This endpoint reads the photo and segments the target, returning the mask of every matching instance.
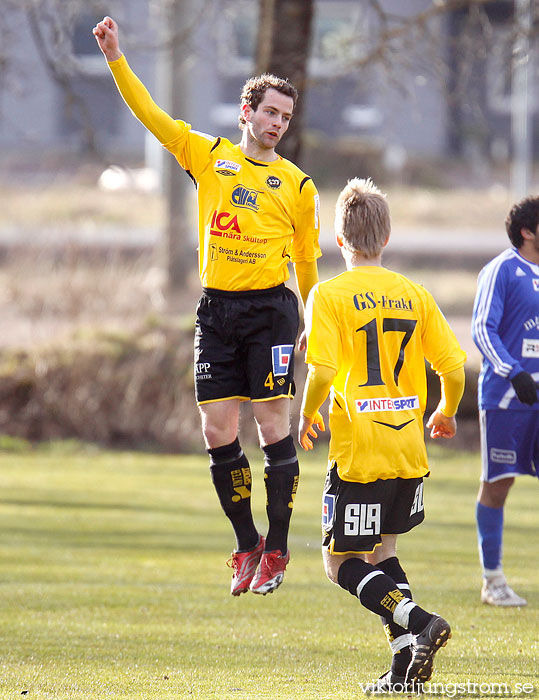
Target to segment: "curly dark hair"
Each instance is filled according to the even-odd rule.
[[[510,211],[505,221],[505,227],[510,240],[514,246],[518,249],[522,247],[524,240],[521,234],[521,229],[524,228],[535,234],[539,221],[539,196],[530,196],[515,204]]]
[[[261,102],[267,89],[272,88],[285,95],[293,99],[293,106],[295,107],[298,97],[298,93],[295,87],[286,79],[280,78],[272,74],[266,73],[261,75],[249,78],[244,85],[242,90],[240,106],[249,105],[255,112]],[[239,121],[239,126],[242,130],[246,122],[240,112]]]

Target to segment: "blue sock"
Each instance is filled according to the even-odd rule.
[[[503,507],[499,508],[493,508],[477,502],[476,514],[479,550],[481,563],[484,569],[491,570],[495,570],[499,568],[501,564],[504,511]]]

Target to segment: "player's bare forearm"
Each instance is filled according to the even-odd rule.
[[[455,416],[447,417],[440,410],[436,409],[430,417],[427,423],[427,428],[431,428],[430,437],[434,439],[441,438],[446,438],[446,439],[454,437],[457,431],[457,425]]]
[[[107,61],[110,62],[117,60],[122,56],[119,46],[119,35],[117,23],[111,18],[107,16],[94,27],[93,32],[97,42]]]

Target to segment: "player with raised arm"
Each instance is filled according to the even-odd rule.
[[[424,288],[401,275],[381,266],[382,251],[390,237],[390,216],[386,198],[370,180],[351,179],[337,200],[335,223],[336,239],[346,263],[347,271],[314,287],[309,298],[306,314],[308,378],[305,387],[298,436],[303,449],[311,449],[317,433],[314,426],[325,429],[318,410],[331,390],[329,463],[323,498],[323,559],[328,578],[359,599],[366,608],[381,616],[393,655],[391,668],[371,685],[373,693],[416,689],[431,677],[434,655],[451,637],[450,625],[441,617],[423,609],[413,602],[409,582],[396,553],[397,535],[407,532],[424,520],[423,478],[429,475],[423,424],[427,393],[425,357],[440,377],[442,398],[427,423],[433,438],[452,438],[456,433],[456,411],[463,392],[465,355],[433,298]]]
[[[241,139],[239,144],[197,132],[182,120],[175,120],[157,106],[120,51],[117,23],[107,16],[93,30],[121,94],[134,114],[176,158],[197,185],[199,214],[199,269],[203,292],[198,304],[195,334],[195,390],[213,482],[222,507],[234,530],[237,544],[231,560],[233,571],[231,594],[236,596],[249,590],[262,595],[273,591],[282,581],[290,555],[287,544],[289,524],[300,472],[293,439],[290,433],[290,399],[294,394],[293,373],[294,348],[299,324],[297,297],[283,284],[289,278],[288,263],[293,261],[299,292],[304,302],[318,275],[319,197],[311,178],[274,151],[292,119],[297,92],[287,80],[266,74],[249,79],[243,87],[240,110]],[[258,533],[251,511],[251,469],[238,439],[240,402],[251,400],[265,462],[265,481],[269,527],[266,537]]]
[[[507,249],[487,264],[480,273],[472,321],[472,335],[483,357],[478,387],[482,456],[482,471],[476,511],[480,559],[483,571],[482,602],[501,607],[526,605],[526,600],[514,592],[507,582],[502,567],[502,544],[505,501],[517,475],[539,475],[539,196],[526,198],[513,206],[505,222],[507,234],[514,247]]]

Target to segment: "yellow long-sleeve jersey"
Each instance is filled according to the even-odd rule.
[[[378,266],[360,266],[315,286],[309,298],[306,311],[307,349],[306,360],[309,364],[327,367],[335,372],[332,385],[330,409],[330,463],[336,463],[340,479],[365,483],[381,479],[422,477],[428,472],[422,417],[426,406],[427,390],[425,358],[439,375],[448,375],[464,365],[466,357],[449,325],[430,294],[424,288],[399,274]]]
[[[279,156],[272,162],[256,161],[245,156],[239,146],[224,138],[210,136],[194,130],[185,122],[173,119],[156,105],[144,86],[129,67],[124,56],[109,64],[119,90],[132,111],[175,157],[197,184],[198,194],[199,270],[202,287],[231,291],[241,291],[272,288],[289,279],[288,263],[313,263],[321,254],[319,243],[319,197],[312,179],[291,162]]]

